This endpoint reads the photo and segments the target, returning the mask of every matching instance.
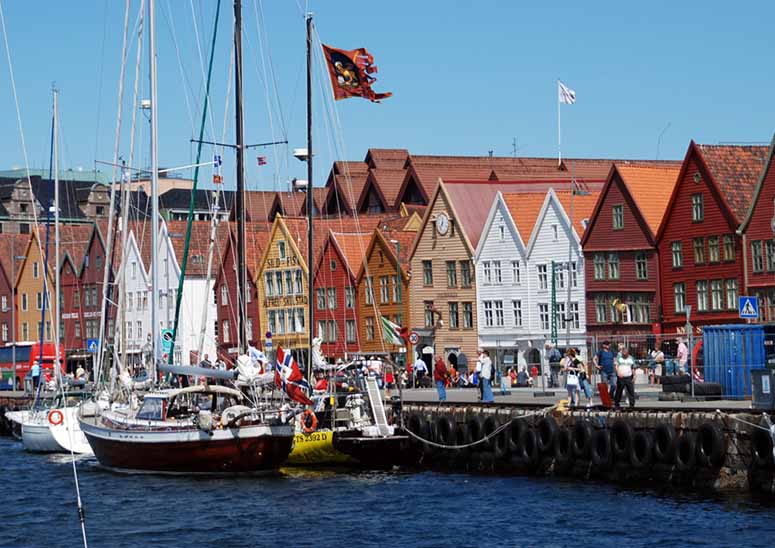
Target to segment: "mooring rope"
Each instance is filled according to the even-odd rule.
[[[496,428],[493,432],[487,434],[479,440],[467,444],[459,445],[447,445],[438,443],[421,437],[407,428],[406,431],[410,436],[425,444],[435,447],[445,449],[462,449],[478,445],[487,441],[495,437],[511,425],[512,420],[519,420],[529,418],[538,415],[545,414],[558,406],[554,405],[543,409],[516,417],[512,417],[512,419]]]

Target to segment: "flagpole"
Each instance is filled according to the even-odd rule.
[[[561,166],[562,161],[561,160],[561,103],[559,93],[559,89],[560,81],[558,78],[557,83],[557,93],[556,97],[557,101],[557,108],[558,114],[557,118],[558,122],[558,167]]]

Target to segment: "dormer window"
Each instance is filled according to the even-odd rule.
[[[280,259],[285,259],[286,257],[286,251],[285,242],[283,241],[278,241],[277,245],[278,247],[278,255]]]

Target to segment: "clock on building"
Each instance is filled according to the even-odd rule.
[[[437,232],[441,235],[446,235],[449,229],[449,220],[448,216],[444,213],[437,214],[436,221],[435,220]]]

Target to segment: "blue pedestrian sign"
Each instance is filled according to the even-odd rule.
[[[214,169],[219,169],[222,165],[222,159],[221,155],[214,155],[213,158],[213,165]]]
[[[96,354],[98,350],[99,342],[99,340],[94,338],[89,338],[86,345],[88,353]]]
[[[742,319],[758,319],[759,315],[759,311],[758,298],[751,296],[739,296],[739,317]]]

